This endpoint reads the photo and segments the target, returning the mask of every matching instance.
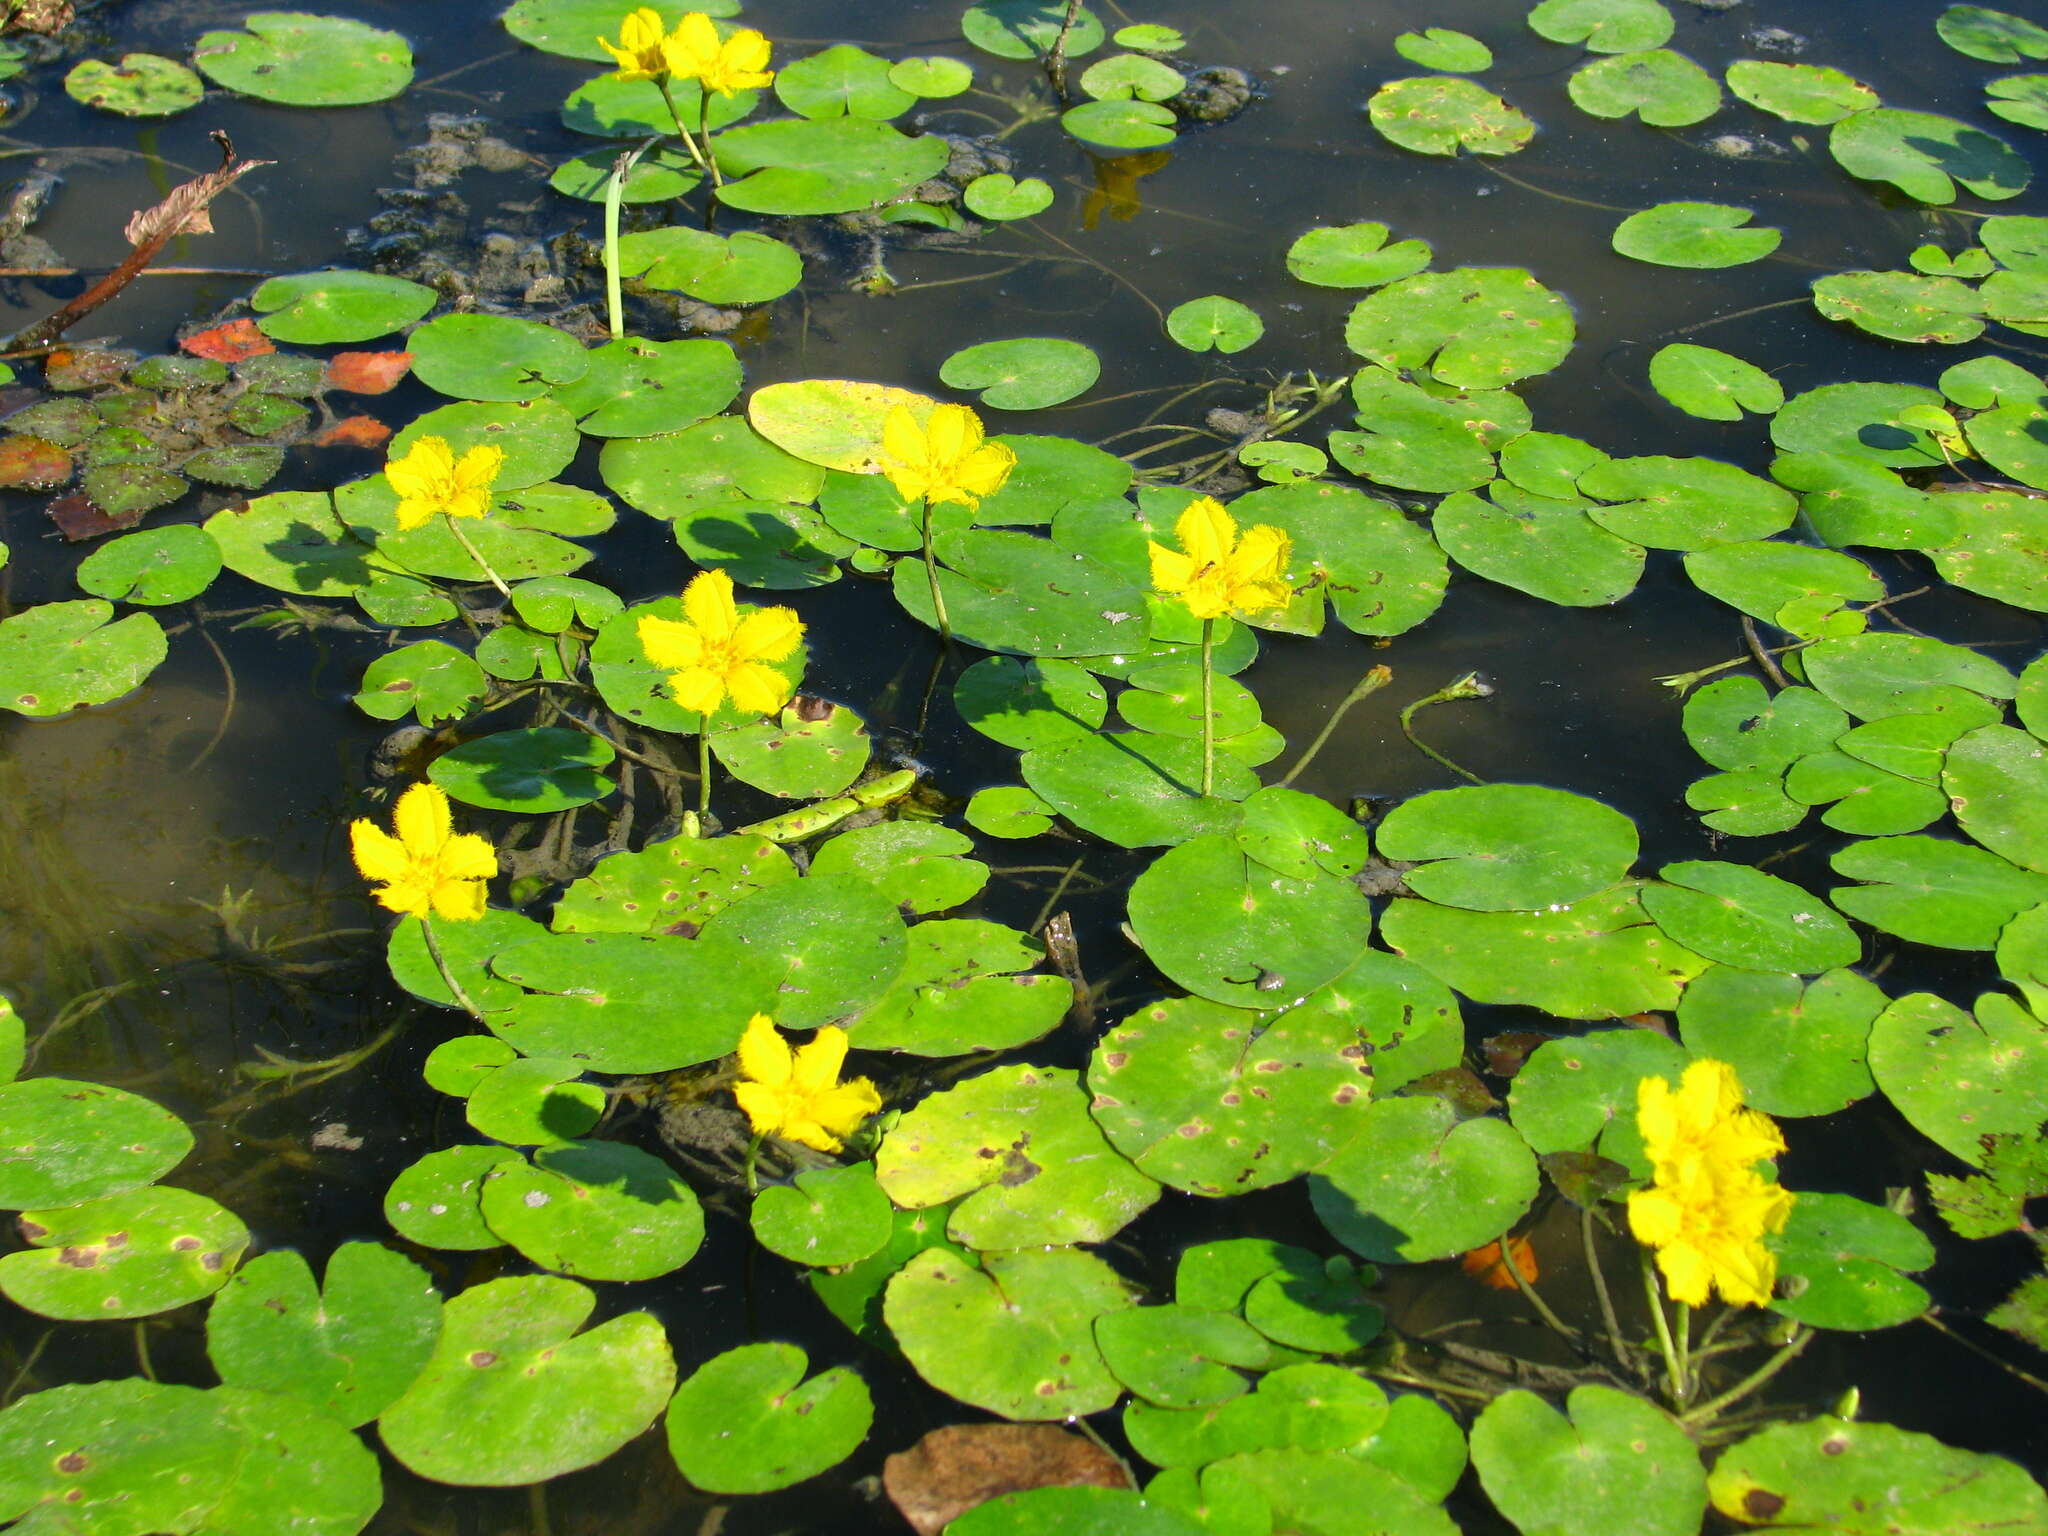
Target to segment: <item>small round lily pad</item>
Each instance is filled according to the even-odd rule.
[[[1052,338],[1025,338],[981,343],[954,352],[940,367],[940,379],[955,388],[981,391],[981,402],[992,409],[1033,411],[1078,397],[1094,385],[1100,373],[1100,360],[1092,349],[1077,342]]]
[[[805,1481],[842,1461],[865,1439],[874,1416],[870,1394],[860,1375],[838,1366],[805,1380],[808,1356],[793,1343],[768,1342],[738,1346],[710,1360],[682,1383],[668,1407],[665,1423],[670,1452],[686,1478],[709,1493],[760,1494]]]
[[[98,60],[81,60],[64,79],[65,92],[84,104],[131,117],[156,117],[173,115],[199,103],[205,90],[202,81],[186,66],[161,56],[143,53],[125,54],[118,65]]]
[[[243,20],[244,32],[216,31],[203,34],[193,51],[200,69],[217,83],[250,96],[287,105],[329,107],[373,103],[399,95],[413,80],[413,55],[403,36],[347,18],[273,11],[249,13]]]

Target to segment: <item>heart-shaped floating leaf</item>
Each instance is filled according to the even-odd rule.
[[[1152,1005],[1106,1034],[1094,1053],[1088,1073],[1092,1114],[1116,1148],[1154,1179],[1190,1192],[1219,1197],[1279,1184],[1317,1165],[1358,1132],[1372,1085],[1368,1057],[1352,1023],[1335,1010],[1302,1007],[1268,1020],[1254,1012],[1192,997]]]
[[[982,404],[993,409],[1034,410],[1065,402],[1088,391],[1100,375],[1100,361],[1093,350],[1077,342],[1050,338],[1023,338],[1012,340],[985,342],[956,351],[940,365],[941,380],[954,388],[980,391]]]
[[[1527,1211],[1540,1183],[1535,1157],[1522,1137],[1505,1121],[1484,1117],[1462,1120],[1449,1102],[1434,1095],[1377,1100],[1366,1112],[1359,1135],[1309,1177],[1310,1194],[1318,1216],[1338,1240],[1365,1257],[1379,1261],[1419,1262],[1464,1252],[1502,1235]]]
[[[1170,338],[1189,351],[1200,352],[1211,350],[1226,354],[1242,351],[1257,342],[1264,332],[1264,323],[1255,311],[1240,301],[1220,295],[1211,295],[1178,305],[1166,316],[1166,328]]]
[[[1642,1399],[1610,1387],[1590,1384],[1573,1388],[1567,1401],[1570,1420],[1531,1391],[1513,1390],[1492,1400],[1474,1423],[1471,1434],[1473,1464],[1490,1498],[1525,1536],[1694,1536],[1707,1503],[1707,1478],[1697,1450],[1678,1425]]]
[[[825,119],[776,121],[731,129],[715,138],[715,154],[726,179],[716,195],[721,203],[752,213],[794,215],[854,212],[881,203],[944,169],[951,146],[939,135],[906,136],[886,123],[847,116]]]
[[[1749,1103],[1766,1113],[1780,1117],[1830,1114],[1868,1095],[1875,1086],[1867,1064],[1867,1043],[1873,1023],[1888,999],[1876,985],[1848,969],[1833,970],[1809,982],[1798,977],[1717,965],[1692,981],[1679,1005],[1678,1020],[1687,1048],[1697,1055],[1725,1061],[1736,1069]]]
[[[470,400],[519,401],[534,399],[584,376],[590,359],[582,345],[562,330],[503,315],[456,313],[438,317],[413,331],[407,339],[415,376],[442,394]]]
[[[1989,62],[2007,64],[2029,59],[2048,58],[2048,30],[2028,19],[2003,11],[1971,5],[1950,5],[1936,21],[1935,30],[1946,44],[1967,56]]]
[[[1141,1456],[1163,1467],[1196,1466],[1255,1451],[1280,1448],[1331,1449],[1364,1445],[1389,1421],[1387,1393],[1376,1383],[1345,1368],[1319,1363],[1288,1364],[1262,1377],[1253,1393],[1198,1410],[1167,1410],[1142,1401],[1131,1402],[1123,1416],[1124,1429]],[[1287,1264],[1275,1277],[1321,1278],[1321,1265],[1300,1249],[1286,1251],[1309,1262]]]
[[[203,82],[189,68],[173,60],[146,53],[128,53],[117,65],[98,60],[81,60],[63,80],[66,93],[86,105],[132,117],[157,117],[173,115],[198,104],[204,93]]]
[[[1862,179],[1889,183],[1917,201],[1938,205],[1953,202],[1959,186],[1989,201],[2015,197],[2025,190],[2031,174],[2027,161],[1998,138],[1949,117],[1877,107],[1847,116],[1834,124],[1829,135],[1829,151],[1844,170]]]
[[[788,854],[768,839],[745,836],[698,838],[678,836],[604,858],[587,875],[570,885],[557,903],[550,921],[556,932],[692,933],[717,913],[754,890],[797,878],[798,872]]]
[[[426,1274],[414,1262],[376,1243],[352,1242],[338,1247],[328,1261],[323,1285],[317,1285],[305,1259],[292,1249],[265,1253],[239,1269],[207,1313],[207,1354],[224,1383],[301,1399],[344,1425],[357,1426],[378,1417],[412,1382],[431,1355],[441,1327],[441,1302]]]
[[[977,919],[923,921],[909,930],[909,958],[886,994],[849,1027],[856,1046],[865,1049],[889,1049],[930,1056],[950,1056],[976,1051],[1008,1049],[1038,1038],[1057,1026],[1074,1001],[1073,985],[1063,977],[1042,974],[1018,975],[1044,960],[1043,948],[1015,930]]]
[[[1087,1099],[1074,1072],[1020,1066],[998,1068],[926,1099],[896,1122],[877,1153],[875,1174],[895,1203],[914,1208],[958,1200],[948,1224],[948,1235],[981,1251],[1108,1239],[1156,1201],[1159,1186],[1112,1149],[1088,1114]]]
[[[1132,99],[1091,101],[1063,112],[1060,125],[1076,138],[1114,150],[1127,152],[1159,148],[1175,142],[1177,119],[1171,108],[1154,102]]]
[[[1725,74],[1729,88],[1737,97],[1790,122],[1821,125],[1832,124],[1850,115],[1880,106],[1878,92],[1836,68],[1816,65],[1745,59],[1730,63]]]
[[[1032,217],[1052,204],[1053,194],[1050,185],[1040,178],[1032,177],[1020,181],[1003,172],[978,176],[963,189],[962,199],[967,209],[978,217],[995,221],[1009,221]]]
[[[426,1154],[399,1174],[384,1199],[385,1215],[399,1235],[424,1247],[457,1250],[483,1250],[501,1246],[503,1241],[484,1224],[480,1208],[481,1189],[486,1175],[501,1165],[521,1162],[520,1153],[506,1146],[463,1145]]]
[[[670,1451],[682,1473],[697,1487],[719,1494],[760,1494],[800,1483],[839,1463],[864,1441],[874,1414],[865,1381],[842,1366],[805,1379],[809,1359],[797,1345],[773,1342],[739,1346],[709,1360],[681,1384],[668,1408],[665,1422]]]
[[[1554,368],[1568,352],[1576,329],[1568,302],[1521,269],[1461,267],[1445,273],[1424,273],[1381,288],[1358,303],[1347,320],[1345,338],[1350,349],[1390,369],[1427,370],[1437,381],[1460,388],[1493,389]]]
[[[165,658],[168,646],[162,627],[152,615],[136,612],[112,623],[113,604],[97,598],[76,601],[45,603],[0,621],[0,707],[39,719],[60,715],[79,707],[109,702],[133,691]]]
[[[222,567],[220,550],[206,530],[188,524],[143,530],[108,541],[79,563],[76,575],[80,587],[93,595],[151,607],[186,601],[204,591]]]
[[[1113,1311],[1097,1320],[1095,1339],[1109,1368],[1132,1392],[1164,1408],[1193,1408],[1225,1401],[1243,1394],[1250,1384],[1237,1368],[1258,1369],[1266,1365],[1272,1354],[1264,1338],[1239,1318],[1226,1313],[1170,1304]]]
[[[1413,893],[1442,904],[1484,910],[1537,910],[1574,901],[1613,885],[1627,874],[1639,849],[1635,827],[1629,819],[1601,803],[1562,791],[1532,785],[1487,785],[1433,792],[1404,802],[1384,819],[1374,835],[1382,857],[1420,863],[1402,876]]]
[[[539,814],[569,809],[605,797],[617,786],[597,770],[612,762],[617,754],[608,740],[585,732],[556,727],[497,732],[466,743],[438,757],[429,768],[429,778],[457,801],[486,808]]]
[[[744,957],[750,991],[755,977],[766,978],[770,997],[753,1011],[769,1012],[786,1029],[806,1029],[856,1015],[882,997],[904,967],[907,950],[904,925],[894,904],[864,879],[850,875],[814,874],[802,880],[772,884],[727,907],[707,924],[699,941],[710,955],[723,951]],[[747,1022],[743,1013],[734,1028]]]
[[[1720,543],[1763,539],[1788,527],[1798,514],[1798,500],[1779,486],[1732,465],[1701,457],[1646,456],[1611,460],[1588,469],[1578,480],[1584,494],[1610,504],[1588,510],[1596,522],[1624,539],[1654,548],[1697,549]]]
[[[616,62],[596,41],[601,35],[616,38],[623,13],[615,0],[515,0],[501,18],[506,29],[514,37],[550,53],[607,65]],[[655,9],[664,33],[674,30],[685,13],[694,9],[714,18],[732,17],[741,10],[737,0],[660,0]],[[694,81],[676,81],[671,88],[677,92],[680,106],[682,88],[696,85]],[[691,114],[684,121],[694,123],[697,119]]]
[[[1754,210],[1726,205],[1698,202],[1670,202],[1630,215],[1615,229],[1611,242],[1617,252],[1648,263],[1681,268],[1725,268],[1758,260],[1775,250],[1783,237],[1776,228],[1745,228]]]
[[[258,287],[250,301],[259,314],[258,328],[276,340],[301,344],[319,344],[364,341],[396,331],[427,313],[439,299],[433,289],[404,279],[368,272],[339,269],[271,278]]]
[[[709,744],[721,764],[738,779],[777,797],[809,799],[836,794],[858,779],[869,763],[871,744],[864,720],[852,709],[814,699],[787,706],[775,721],[762,720],[730,730],[713,732]]]
[[[439,640],[426,640],[380,655],[367,669],[354,703],[375,719],[396,720],[411,714],[427,727],[462,717],[489,689],[484,670],[471,656]]]
[[[1510,1112],[1516,1130],[1536,1153],[1594,1150],[1630,1168],[1635,1177],[1649,1172],[1636,1125],[1639,1082],[1657,1076],[1676,1087],[1688,1062],[1688,1052],[1658,1031],[1622,1027],[1540,1044],[1515,1077],[1510,1094]]]
[[[900,908],[912,913],[934,913],[964,903],[983,887],[988,878],[988,866],[960,856],[973,850],[972,839],[952,829],[925,823],[895,821],[841,833],[822,845],[813,856],[812,872],[817,875],[844,874],[864,879]]]
[[[1369,221],[1349,225],[1310,229],[1291,245],[1285,258],[1289,273],[1301,281],[1323,287],[1373,287],[1416,274],[1428,266],[1433,254],[1428,243],[1414,238],[1387,244],[1389,226]]]
[[[472,1087],[464,1104],[465,1116],[476,1130],[495,1140],[518,1146],[548,1145],[577,1137],[594,1127],[606,1107],[607,1099],[600,1086],[582,1082],[583,1063],[564,1057],[521,1056],[482,1074]]]
[[[1646,125],[1661,127],[1687,126],[1710,118],[1722,103],[1719,87],[1711,75],[1693,60],[1670,50],[1658,48],[1627,52],[1592,61],[1573,73],[1566,85],[1575,106],[1598,118],[1621,118],[1635,112]]]
[[[58,1209],[24,1211],[19,1226],[31,1248],[0,1257],[0,1291],[26,1310],[65,1320],[100,1320],[150,1316],[210,1295],[226,1284],[250,1238],[240,1219],[210,1199],[181,1189],[151,1186]]]
[[[1402,57],[1424,68],[1447,73],[1479,73],[1493,66],[1493,53],[1486,45],[1468,34],[1443,27],[1431,27],[1419,32],[1405,32],[1396,37],[1393,47]]]
[[[1779,1259],[1779,1286],[1772,1310],[1817,1328],[1864,1331],[1896,1326],[1920,1315],[1928,1308],[1928,1292],[1901,1273],[1928,1270],[1935,1262],[1934,1247],[1907,1216],[1845,1195],[1800,1191],[1783,1231],[1766,1240]]]
[[[771,1251],[802,1265],[837,1268],[855,1264],[878,1252],[889,1242],[893,1229],[892,1205],[876,1182],[872,1165],[864,1163],[848,1166],[798,1171],[792,1184],[767,1187],[756,1197],[750,1219],[756,1238]]]
[[[906,1264],[888,1284],[883,1312],[889,1329],[917,1373],[937,1389],[963,1401],[1018,1421],[1055,1420],[1108,1408],[1123,1390],[1103,1361],[1092,1334],[1097,1318],[1133,1304],[1130,1286],[1100,1259],[1072,1247],[989,1253],[978,1270],[949,1249],[929,1249]]]
[[[526,499],[507,494],[549,482],[570,464],[580,443],[575,421],[567,408],[549,397],[523,401],[463,401],[444,406],[418,417],[392,439],[387,450],[390,458],[402,458],[422,436],[441,436],[459,458],[476,446],[496,446],[505,454],[494,485],[500,507],[525,505]],[[558,532],[595,532],[611,525],[608,508],[600,518],[585,518],[592,525],[557,528]],[[557,495],[595,500],[602,509],[602,499],[589,492],[556,487]],[[496,520],[495,516],[476,526],[480,533]],[[488,556],[491,547],[479,542]]]
[[[1142,589],[1117,572],[1032,534],[975,529],[938,537],[938,582],[953,637],[984,649],[1036,656],[1094,656],[1114,653],[1142,639],[1147,609]],[[918,561],[898,561],[892,578],[897,601],[917,620],[936,630],[938,625],[926,571]]]
[[[1988,993],[1979,998],[1974,1017],[1931,993],[1913,993],[1892,1002],[1871,1026],[1868,1063],[1878,1086],[1915,1128],[1966,1162],[1981,1166],[1987,1154],[1986,1138],[1999,1134],[2032,1135],[2048,1114],[2048,1027],[2005,994]]]
[[[1030,60],[1048,53],[1064,34],[1069,57],[1079,58],[1101,46],[1105,33],[1100,19],[1084,6],[1071,8],[1051,0],[979,0],[961,14],[961,33],[968,41],[987,52],[1006,59]]]
[[[1455,1536],[1457,1529],[1434,1495],[1423,1494],[1392,1470],[1335,1448],[1327,1450],[1273,1449],[1241,1453],[1226,1459],[1208,1476],[1253,1497],[1270,1512],[1274,1530],[1340,1530],[1357,1526],[1359,1512],[1369,1510],[1371,1526],[1392,1536]]]
[[[194,48],[194,60],[206,75],[220,85],[263,100],[298,106],[347,106],[382,101],[401,94],[413,79],[413,56],[405,37],[347,18],[274,11],[250,13],[243,18],[244,32],[215,31],[203,34]]]
[[[1673,939],[1706,957],[1749,969],[1811,974],[1848,964],[1860,957],[1861,945],[1847,925],[1827,905],[1795,885],[1746,866],[1708,861],[1693,861],[1664,866],[1660,881],[1643,887],[1644,908]]]
[[[183,1160],[194,1141],[181,1119],[149,1100],[109,1086],[49,1077],[8,1082],[0,1091],[0,1210],[60,1207],[122,1193],[154,1182]],[[22,1029],[10,1006],[11,1033],[18,1041]],[[20,1058],[18,1045],[13,1053],[18,1071]]]
[[[840,44],[800,58],[775,73],[774,89],[781,102],[802,117],[815,119],[848,116],[884,121],[900,114],[915,104],[917,97],[890,80],[890,63],[854,45]]]
[[[1353,1354],[1378,1338],[1384,1327],[1385,1311],[1367,1297],[1366,1287],[1377,1282],[1378,1272],[1368,1265],[1362,1272],[1340,1255],[1311,1273],[1277,1272],[1258,1280],[1247,1293],[1242,1304],[1246,1320],[1261,1334],[1274,1343],[1293,1350],[1342,1356]]]
[[[1947,752],[1942,784],[1963,829],[1991,851],[2029,870],[2048,870],[2048,748],[2033,734],[2002,725],[1987,725],[1961,736]]]
[[[1716,349],[1676,342],[1659,349],[1652,357],[1648,375],[1653,388],[1687,414],[1709,420],[1740,421],[1745,410],[1767,415],[1776,411],[1785,401],[1779,382],[1753,364]]]
[[[444,1327],[433,1356],[411,1388],[382,1417],[378,1428],[386,1446],[409,1469],[440,1482],[474,1486],[512,1486],[548,1479],[598,1462],[647,1428],[665,1404],[675,1383],[675,1364],[662,1325],[646,1312],[626,1312],[579,1333],[597,1302],[594,1291],[573,1281],[540,1275],[487,1281],[456,1296],[444,1307]]]
[[[1442,499],[1431,516],[1430,530],[1439,546],[1461,566],[1481,576],[1552,603],[1570,606],[1598,606],[1616,602],[1636,587],[1647,555],[1642,546],[1608,531],[1589,517],[1590,502],[1536,496],[1502,479],[1486,487],[1484,496],[1463,491]]]
[[[1534,136],[1535,124],[1528,116],[1499,96],[1470,80],[1444,76],[1426,76],[1386,82],[1368,103],[1371,124],[1392,143],[1418,153],[1451,156],[1461,148],[1473,154],[1500,156],[1518,152]]]
[[[680,1268],[695,1254],[703,1239],[704,1218],[696,1196],[668,1164],[641,1149],[612,1141],[573,1141],[536,1150],[530,1163],[506,1163],[494,1168],[484,1182],[480,1203],[483,1219],[495,1234],[541,1268],[589,1280],[630,1281],[651,1279]]]
[[[1616,54],[1658,47],[1671,37],[1675,24],[1669,11],[1656,0],[1543,0],[1526,16],[1528,26],[1542,37],[1558,43],[1579,43],[1592,52]]]

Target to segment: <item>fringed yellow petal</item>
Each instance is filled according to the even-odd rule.
[[[416,860],[436,857],[449,836],[452,826],[452,813],[446,793],[436,784],[420,782],[407,789],[397,802],[394,812],[394,828],[409,857]]]
[[[790,1081],[794,1060],[792,1050],[767,1015],[757,1013],[750,1018],[738,1046],[738,1064],[743,1075],[754,1082],[773,1087],[782,1087]]]
[[[763,664],[752,662],[741,662],[726,675],[724,681],[734,708],[744,713],[766,716],[776,714],[788,701],[792,692],[790,683],[782,674]]]
[[[404,879],[410,867],[404,844],[366,819],[358,819],[350,825],[351,849],[356,868],[365,878],[374,882],[391,883]]]
[[[679,706],[691,712],[709,715],[718,709],[726,693],[725,677],[701,665],[674,672],[668,679],[669,687]]]
[[[738,617],[733,596],[733,583],[729,574],[719,568],[699,572],[684,589],[683,602],[687,620],[701,632],[709,645],[718,645],[729,640],[737,627]]]
[[[801,640],[805,628],[792,609],[779,606],[755,611],[739,620],[732,638],[736,653],[751,661],[780,661],[792,654]]]
[[[637,623],[636,630],[643,654],[657,667],[680,670],[698,665],[704,656],[703,634],[689,623],[652,616],[642,616]]]

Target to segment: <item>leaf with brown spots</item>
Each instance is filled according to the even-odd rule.
[[[909,1450],[890,1456],[884,1464],[883,1482],[890,1499],[919,1536],[936,1536],[956,1517],[998,1495],[1034,1488],[1060,1486],[1132,1487],[1128,1474],[1113,1456],[1080,1435],[1051,1424],[980,1424],[946,1426],[929,1432]]]
[[[0,488],[52,489],[70,479],[73,466],[71,455],[63,448],[43,438],[14,433],[0,440]]]

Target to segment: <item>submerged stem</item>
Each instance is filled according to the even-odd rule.
[[[1679,1421],[1685,1427],[1709,1421],[1731,1405],[1750,1394],[1766,1383],[1801,1353],[1816,1335],[1816,1330],[1806,1329],[1793,1337],[1756,1370],[1726,1391],[1681,1415]]]
[[[1412,702],[1401,711],[1399,722],[1403,734],[1417,750],[1476,785],[1486,782],[1419,739],[1413,728],[1413,717],[1423,708],[1440,703],[1464,699],[1490,697],[1493,689],[1481,681],[1476,673],[1466,673],[1436,692]]]
[[[1645,1294],[1667,1370],[1668,1384],[1674,1408],[1682,1405],[1684,1390],[1684,1378],[1667,1317],[1651,1254],[1646,1247],[1639,1251]]]
[[[1282,787],[1289,786],[1313,761],[1327,743],[1352,707],[1390,683],[1393,675],[1390,668],[1382,663],[1369,670],[1338,704],[1315,738],[1278,783]]]
[[[1617,1316],[1598,1255],[1595,1237],[1593,1213],[1589,1208],[1581,1208],[1582,1240],[1589,1273],[1611,1350],[1617,1362],[1625,1367],[1633,1367],[1633,1352],[1623,1340]]]
[[[1202,622],[1201,643],[1202,777],[1201,793],[1205,798],[1213,793],[1214,781],[1213,645],[1215,620],[1205,618]]]
[[[700,817],[708,817],[710,810],[711,780],[711,766],[709,740],[710,714],[706,712],[700,716],[698,751],[699,794],[697,811]]]

